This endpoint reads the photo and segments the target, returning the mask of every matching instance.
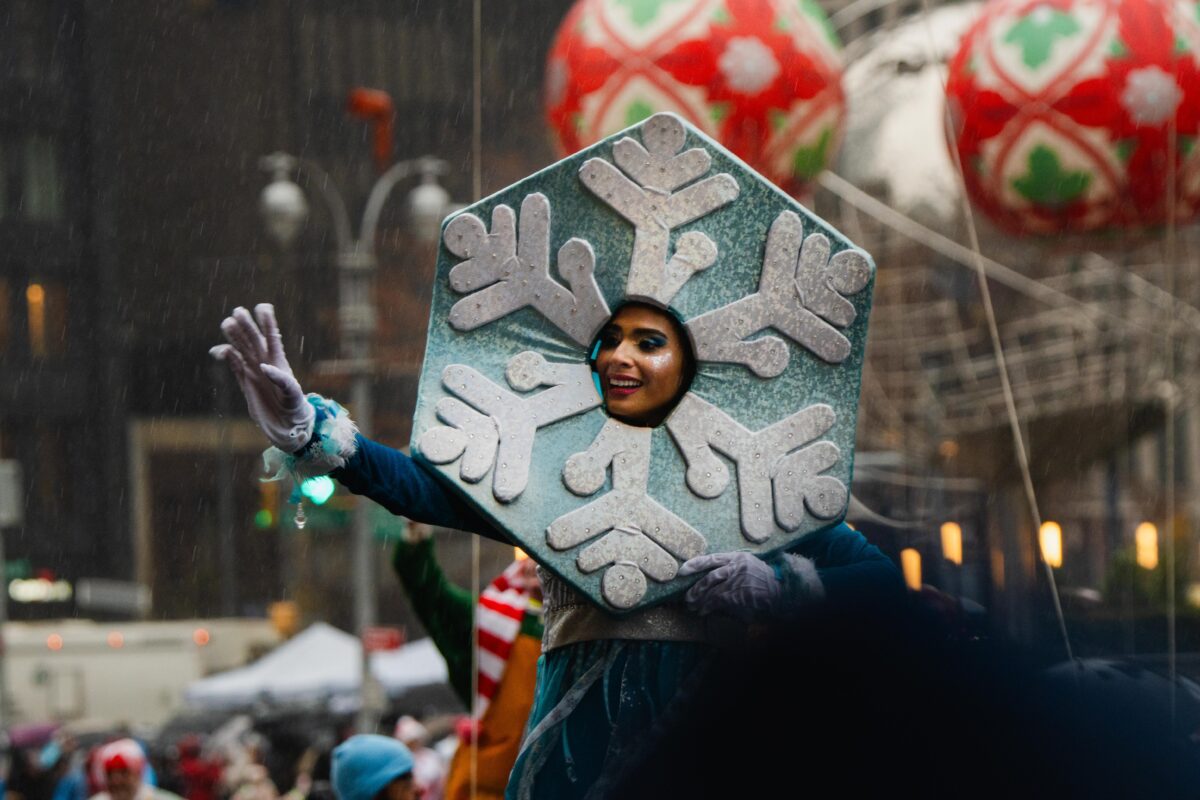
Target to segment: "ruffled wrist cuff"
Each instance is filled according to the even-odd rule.
[[[784,614],[793,613],[823,601],[825,596],[824,587],[813,561],[807,558],[793,554],[783,554],[775,563],[776,574],[782,584],[781,608]]]
[[[289,454],[273,446],[263,452],[264,468],[269,477],[268,481],[291,477],[297,486],[305,479],[326,474],[344,466],[357,450],[357,427],[344,407],[334,401],[315,394],[309,394],[306,399],[315,411],[312,437],[298,452]]]

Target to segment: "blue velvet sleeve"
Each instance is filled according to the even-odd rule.
[[[870,544],[864,536],[843,523],[805,538],[791,551],[814,561],[828,600],[835,605],[850,606],[884,604],[901,600],[904,596],[903,578],[894,563],[874,545]]]
[[[394,514],[425,523],[472,532],[507,544],[508,539],[428,470],[402,452],[357,435],[357,451],[342,468],[333,471],[331,475],[353,493],[370,498]]]

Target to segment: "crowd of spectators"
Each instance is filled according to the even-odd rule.
[[[347,721],[322,718],[308,726],[297,720],[289,726],[267,725],[265,734],[251,717],[240,714],[208,733],[189,732],[162,738],[139,739],[123,729],[81,735],[62,725],[17,726],[9,730],[0,772],[3,800],[306,800],[336,800],[331,775],[332,750],[352,734]],[[405,744],[414,755],[414,785],[421,800],[441,799],[447,764],[458,742],[453,717],[437,717],[430,728],[411,716],[401,716],[394,725],[393,737]]]

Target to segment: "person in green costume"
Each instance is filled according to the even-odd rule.
[[[393,551],[393,567],[416,614],[447,662],[450,684],[463,705],[477,714],[463,733],[447,774],[444,797],[450,800],[502,798],[519,747],[533,701],[537,661],[543,632],[541,587],[530,559],[517,560],[490,584],[479,598],[448,581],[436,557],[430,526],[411,522]],[[477,615],[480,623],[480,670],[477,696],[472,698],[472,633]]]

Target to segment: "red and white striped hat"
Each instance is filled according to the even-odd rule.
[[[108,773],[115,770],[126,770],[140,776],[145,767],[146,761],[145,753],[139,744],[133,739],[125,738],[108,743],[99,750],[95,762],[104,778],[100,785],[106,785]]]

